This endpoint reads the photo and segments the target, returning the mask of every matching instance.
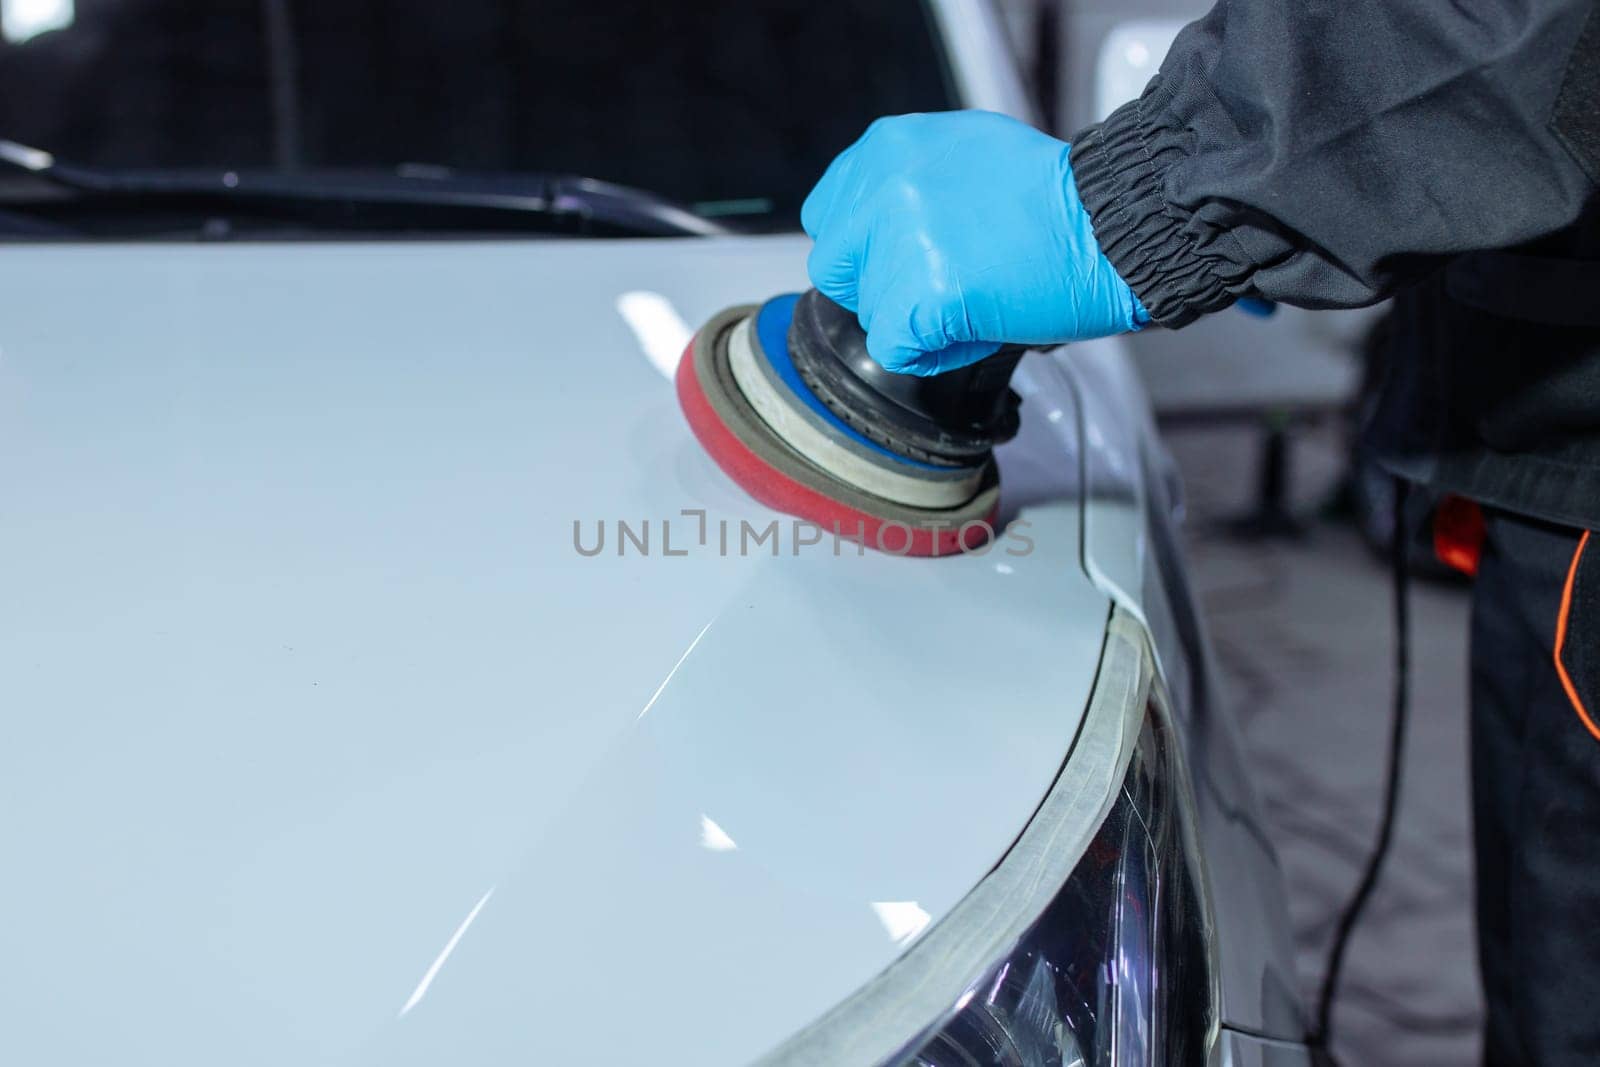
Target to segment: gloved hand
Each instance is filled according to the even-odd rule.
[[[888,370],[930,375],[971,363],[1008,342],[1042,344],[1087,339],[1138,329],[1150,317],[1100,250],[1073,181],[1066,144],[1016,120],[991,112],[967,111],[881,118],[831,164],[802,207],[802,225],[815,242],[808,266],[812,283],[825,295],[859,314],[871,356]]]

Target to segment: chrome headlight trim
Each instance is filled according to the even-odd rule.
[[[769,1067],[796,1067],[880,1064],[894,1058],[953,1010],[975,981],[1019,944],[1069,880],[1116,803],[1148,712],[1166,702],[1151,698],[1159,689],[1145,631],[1127,611],[1112,609],[1096,680],[1084,719],[1058,777],[1021,834],[996,867],[945,916],[933,925],[898,959],[850,997],[758,1061]],[[1200,885],[1208,946],[1213,947],[1209,910]],[[1216,976],[1213,964],[1210,991],[1215,1004]]]

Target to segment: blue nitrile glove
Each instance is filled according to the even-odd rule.
[[[1239,310],[1253,317],[1262,318],[1269,318],[1276,313],[1278,306],[1276,302],[1262,298],[1254,297],[1241,297],[1233,304]]]
[[[929,375],[959,367],[992,353],[1003,342],[1042,344],[1080,340],[1136,330],[1150,317],[1100,250],[1073,181],[1067,145],[1016,120],[991,112],[967,111],[881,118],[831,164],[802,207],[802,224],[815,243],[808,264],[812,283],[825,295],[859,314],[871,356],[889,370]]]

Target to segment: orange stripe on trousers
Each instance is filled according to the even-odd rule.
[[[1555,637],[1554,658],[1557,672],[1564,689],[1583,724],[1596,740],[1600,742],[1600,727],[1587,709],[1564,665],[1562,656],[1566,639],[1574,589],[1581,559],[1591,536],[1591,532],[1586,530],[1580,539],[1572,560],[1562,596]]]

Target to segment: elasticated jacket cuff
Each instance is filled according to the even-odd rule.
[[[1166,169],[1185,156],[1177,129],[1165,130],[1147,123],[1141,109],[1150,96],[1121,106],[1101,123],[1087,128],[1072,141],[1070,160],[1080,198],[1090,214],[1092,226],[1103,253],[1158,324],[1171,328],[1182,326],[1200,315],[1231,304],[1242,287],[1218,271],[1216,264],[1197,253],[1189,232],[1190,213],[1168,203],[1162,190]]]

